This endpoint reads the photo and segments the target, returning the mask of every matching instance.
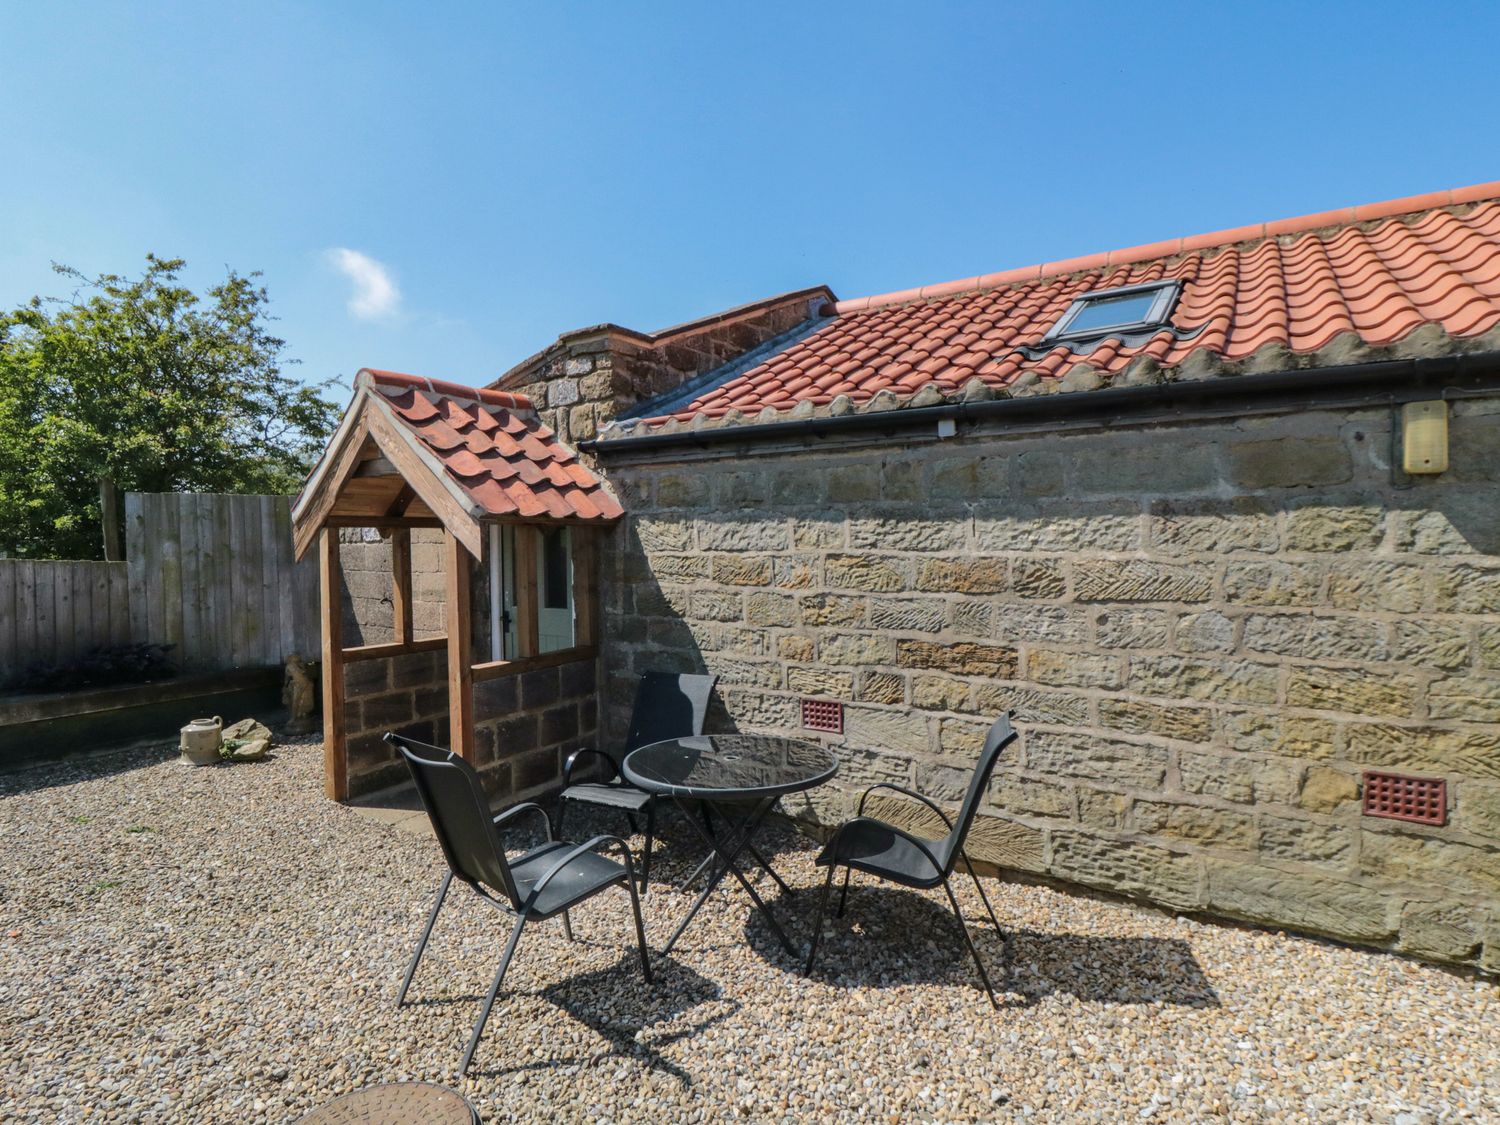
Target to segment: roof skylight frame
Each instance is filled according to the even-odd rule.
[[[1171,328],[1169,318],[1181,293],[1183,282],[1179,279],[1168,279],[1087,292],[1077,297],[1040,342],[1045,346],[1061,343],[1097,341],[1111,336],[1130,336]],[[1154,298],[1145,315],[1137,320],[1071,331],[1069,327],[1085,309],[1097,302],[1148,293],[1155,293]]]

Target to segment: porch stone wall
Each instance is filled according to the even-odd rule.
[[[562,763],[571,751],[594,741],[599,717],[597,658],[474,683],[475,765],[492,801],[519,801],[555,791],[561,786]],[[345,667],[345,712],[350,792],[353,797],[407,780],[406,768],[380,738],[388,730],[440,746],[451,746],[446,651],[437,651],[355,662]],[[393,641],[390,541],[358,529],[341,531],[340,552],[345,584],[344,623],[346,646]],[[441,530],[412,530],[413,627],[416,640],[446,634]],[[476,561],[472,570],[475,659],[488,651],[487,570]]]
[[[575,749],[592,743],[598,727],[597,661],[589,659],[474,684],[475,765],[492,800],[518,801],[553,792],[560,786],[563,760]],[[439,651],[360,661],[345,667],[345,716],[351,797],[406,781],[406,768],[381,739],[388,730],[439,746],[451,746],[446,652]]]
[[[434,745],[449,746],[447,666],[446,652],[437,651],[360,661],[345,666],[345,725],[350,796],[358,796],[405,781],[409,774],[397,755],[381,740],[388,730]]]
[[[475,735],[475,763],[492,797],[522,800],[556,792],[561,785],[563,761],[579,747],[594,744],[598,721],[597,662],[593,658],[474,684]]]
[[[391,542],[374,529],[347,528],[339,530],[344,597],[343,604],[344,643],[348,646],[383,643],[394,640]],[[445,635],[445,597],[441,555],[442,533],[439,529],[417,528],[412,530],[412,614],[414,638],[421,639]]]
[[[974,856],[1028,875],[1105,889],[1176,909],[1240,918],[1500,970],[1500,400],[1470,400],[1451,407],[1451,472],[1430,479],[1403,476],[1390,408],[1009,437],[996,434],[841,452],[828,447],[640,466],[610,464],[610,477],[630,511],[602,568],[607,730],[617,741],[628,716],[635,674],[654,667],[719,673],[722,727],[820,737],[841,755],[841,776],[793,811],[823,826],[850,814],[853,792],[874,780],[893,780],[956,803],[990,719],[1013,708],[1022,739],[998,770],[969,846]],[[1361,815],[1361,772],[1383,767],[1448,779],[1449,823],[1438,829]],[[799,698],[832,698],[846,703],[842,738],[799,731]]]

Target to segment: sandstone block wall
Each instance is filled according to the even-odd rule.
[[[561,783],[563,761],[575,748],[594,744],[598,713],[596,662],[591,659],[476,683],[474,689],[476,743],[474,763],[493,801],[523,800],[555,791]],[[451,746],[446,652],[439,651],[355,662],[345,667],[345,718],[351,795],[356,796],[407,780],[406,768],[381,739],[388,730],[439,746]]]
[[[873,780],[892,779],[956,801],[989,719],[1012,708],[1023,739],[998,772],[970,846],[975,856],[1015,870],[1140,897],[1176,909],[1213,912],[1500,970],[1500,402],[1470,400],[1452,406],[1452,471],[1433,479],[1403,476],[1390,408],[1047,435],[977,436],[923,444],[696,459],[688,463],[609,467],[630,512],[603,566],[607,726],[617,738],[629,712],[634,674],[649,668],[708,669],[721,675],[722,726],[799,734],[799,698],[832,698],[846,703],[840,780],[799,806],[799,814],[826,823],[848,814],[850,793]],[[1371,767],[1447,778],[1450,822],[1439,829],[1361,815],[1361,777]]]
[[[556,792],[561,783],[563,762],[574,749],[594,744],[598,715],[596,660],[590,659],[474,684],[476,764],[492,797],[518,801]]]

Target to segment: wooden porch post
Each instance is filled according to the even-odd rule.
[[[323,709],[325,794],[332,799],[342,801],[348,798],[348,769],[344,722],[344,663],[343,659],[341,575],[337,529],[325,527],[320,535],[320,582],[322,617],[322,705]]]
[[[411,533],[409,528],[399,528],[392,532],[390,540],[392,555],[393,579],[393,592],[394,638],[397,643],[410,644],[413,639],[411,545]]]
[[[444,555],[446,578],[446,610],[449,696],[450,742],[452,750],[464,759],[472,762],[474,757],[474,735],[472,653],[472,619],[470,607],[471,556],[451,531],[444,530]]]
[[[516,658],[537,656],[539,649],[538,586],[537,564],[538,532],[536,526],[523,524],[515,526],[513,543],[514,579],[514,594],[517,624],[516,633]]]

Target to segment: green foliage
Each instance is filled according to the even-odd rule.
[[[233,273],[201,297],[177,282],[185,262],[148,255],[145,273],[136,281],[109,274],[91,279],[64,265],[53,269],[78,285],[72,300],[34,298],[22,307],[0,314],[0,552],[20,557],[95,558],[102,555],[99,477],[108,476],[123,490],[151,492],[288,493],[296,490],[337,422],[338,408],[321,395],[330,383],[306,386],[282,373],[285,342],[269,333],[268,293],[249,276]]]

